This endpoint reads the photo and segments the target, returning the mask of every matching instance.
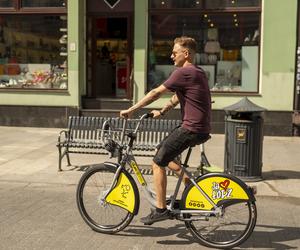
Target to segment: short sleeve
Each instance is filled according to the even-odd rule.
[[[174,92],[179,89],[182,81],[181,82],[182,75],[180,71],[180,69],[175,69],[177,70],[173,71],[169,78],[162,84],[169,90],[173,92]]]

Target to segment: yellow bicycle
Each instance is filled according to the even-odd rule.
[[[241,244],[250,236],[254,229],[256,223],[257,213],[254,194],[253,190],[237,177],[222,173],[209,173],[195,178],[187,169],[192,147],[190,147],[182,167],[183,171],[179,178],[173,195],[167,197],[168,208],[171,214],[170,219],[183,221],[192,234],[203,245],[215,248],[231,248]],[[113,138],[113,129],[109,122],[103,124],[102,137],[106,139],[106,149],[114,156],[118,157],[118,163],[105,162],[90,168],[84,173],[79,182],[76,195],[78,208],[83,220],[94,230],[101,233],[114,234],[124,229],[132,220],[134,216],[138,214],[140,202],[139,190],[134,179],[126,169],[126,164],[133,170],[141,187],[145,192],[145,196],[151,205],[155,208],[155,194],[148,185],[139,168],[132,151],[134,143],[143,120],[149,118],[152,114],[144,114],[138,121],[134,130],[127,132],[125,119],[120,143]],[[181,199],[177,199],[184,172],[189,177],[191,184],[183,190]]]

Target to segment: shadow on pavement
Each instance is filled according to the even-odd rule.
[[[295,242],[295,246],[285,244],[285,242],[296,240],[299,240],[300,231],[300,227],[286,227],[267,225],[263,225],[257,224],[255,230],[247,241],[238,247],[242,249],[252,248],[250,249],[257,248],[276,249],[280,250],[293,249],[299,249]]]
[[[191,235],[184,225],[185,224],[176,224],[175,226],[169,227],[164,226],[158,227],[138,225],[131,225],[121,233],[117,235],[136,237],[162,237],[175,236],[179,239],[177,240],[163,240],[157,241],[158,244],[171,245],[187,245],[192,244],[197,242]]]
[[[290,249],[298,249],[298,246],[291,246],[284,243],[295,240],[299,240],[300,228],[294,227],[286,227],[267,225],[262,225],[258,224],[252,234],[248,240],[238,247],[240,249],[251,249],[256,248],[277,249],[281,250]],[[184,224],[177,224],[171,227],[160,227],[132,225],[117,235],[123,236],[140,237],[159,237],[159,238],[171,236],[176,236],[179,240],[161,240],[157,241],[158,244],[169,245],[189,245],[195,243],[199,243],[190,233],[185,227]]]
[[[63,170],[64,172],[73,171],[80,171],[84,172],[90,168],[94,166],[101,165],[99,164],[89,164],[87,165],[82,165],[76,166],[78,165],[72,165],[64,168]]]
[[[300,179],[300,172],[296,171],[286,170],[276,170],[274,171],[264,172],[263,175],[263,179],[266,180],[274,180],[291,179]]]

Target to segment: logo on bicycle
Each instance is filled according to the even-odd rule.
[[[203,208],[206,206],[202,203],[204,202],[193,200],[192,199],[189,203],[189,206],[191,206],[195,208]]]
[[[213,182],[212,189],[212,199],[216,200],[217,199],[221,199],[230,198],[233,190],[232,188],[228,188],[230,184],[230,180],[227,179],[219,183],[217,182]]]
[[[121,193],[122,197],[126,199],[127,198],[127,194],[128,194],[130,190],[130,186],[126,184],[127,185],[122,184],[124,185],[121,185],[122,192]]]

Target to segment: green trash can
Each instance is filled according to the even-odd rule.
[[[225,112],[225,147],[224,168],[224,172],[232,174],[246,181],[257,181],[262,179],[262,169],[263,131],[263,119],[262,115],[265,109],[253,103],[246,96],[242,100],[235,104],[224,108]]]

